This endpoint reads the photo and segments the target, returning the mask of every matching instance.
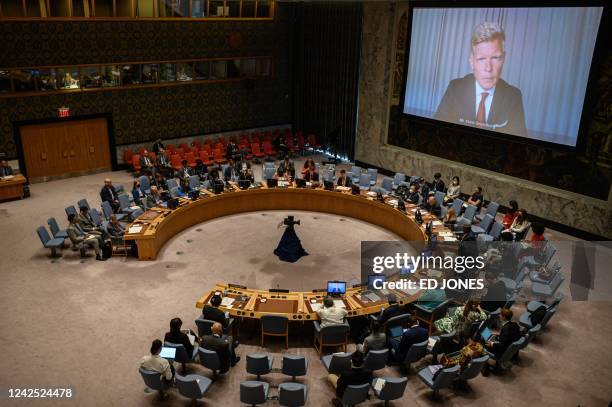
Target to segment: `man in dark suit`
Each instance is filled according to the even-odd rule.
[[[485,345],[496,357],[496,359],[499,359],[512,343],[520,339],[521,335],[520,328],[517,323],[512,321],[513,313],[511,309],[507,308],[502,308],[501,317],[504,322],[501,328],[499,336],[493,341],[488,341]]]
[[[372,381],[372,372],[363,368],[364,360],[364,355],[360,350],[356,350],[351,357],[351,368],[343,372],[338,376],[334,374],[329,374],[328,379],[330,382],[336,389],[336,398],[332,399],[332,404],[335,406],[343,406],[339,399],[342,398],[346,389],[350,385],[359,385],[369,383]]]
[[[496,274],[492,272],[485,272],[485,280],[488,286],[487,293],[481,299],[481,308],[489,312],[492,312],[504,306],[506,302],[506,286],[502,281],[498,280]]]
[[[9,166],[7,161],[6,160],[2,160],[1,162],[0,160],[0,177],[4,177],[6,176],[13,175],[13,171],[11,167]]]
[[[380,315],[378,319],[379,323],[383,324],[389,320],[389,319],[402,314],[406,313],[406,309],[398,304],[397,303],[397,299],[394,294],[390,294],[386,297],[389,304],[389,307],[381,311]]]
[[[346,171],[347,170],[344,169],[340,170],[340,176],[337,181],[337,185],[340,186],[345,187],[349,187],[352,185],[352,181],[350,177],[346,175]]]
[[[113,212],[117,212],[119,210],[120,206],[117,193],[115,188],[112,184],[112,180],[108,178],[104,180],[104,186],[101,190],[100,193],[101,200],[109,202],[113,210]]]
[[[151,172],[151,174],[155,174],[155,170],[156,170],[154,161],[152,159],[149,155],[149,152],[146,150],[144,150],[142,155],[140,158],[141,171],[141,175],[145,174],[146,170]]]
[[[430,192],[426,202],[422,205],[424,210],[439,218],[441,217],[441,209],[440,205],[436,200],[434,192]]]
[[[158,138],[155,142],[152,147],[152,151],[156,154],[157,154],[165,149],[165,147],[163,143],[161,138]]]
[[[472,35],[469,62],[473,72],[462,78],[451,80],[435,114],[434,118],[448,122],[481,127],[485,129],[521,136],[528,136],[525,121],[521,90],[500,79],[506,55],[504,49],[505,33],[497,23],[485,22],[476,26]]]
[[[205,305],[203,309],[203,318],[209,320],[215,321],[221,323],[223,327],[227,327],[229,320],[226,316],[224,312],[218,308],[222,304],[222,299],[220,295],[213,295],[210,301],[210,304]]]
[[[206,335],[201,339],[200,344],[201,347],[208,350],[215,351],[219,357],[220,363],[221,363],[220,372],[224,373],[228,371],[230,366],[234,366],[241,358],[235,355],[232,337],[224,335],[222,334],[223,329],[221,323],[214,323],[211,328],[212,334],[210,335]]]
[[[393,338],[390,339],[390,343],[391,347],[394,351],[394,359],[399,362],[403,361],[412,344],[421,343],[429,338],[428,330],[418,325],[418,321],[413,317],[411,315],[406,324],[410,327],[403,332],[400,342]]]

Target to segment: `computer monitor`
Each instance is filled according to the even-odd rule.
[[[274,178],[269,178],[271,179],[267,179],[266,182],[268,188],[274,188],[278,186],[278,180]]]
[[[328,294],[337,295],[341,295],[346,293],[346,282],[342,281],[328,281],[327,286],[327,292]]]
[[[360,193],[360,189],[359,185],[354,185],[354,184],[351,186],[352,190],[353,191],[351,191],[353,195],[359,195]]]
[[[324,180],[324,188],[325,190],[332,191],[334,188],[334,183],[332,181]]]
[[[368,276],[368,289],[382,289],[382,282],[385,282],[386,278],[385,275],[381,274],[374,274]],[[376,285],[379,287],[375,287],[374,284],[375,281],[381,281]]]
[[[296,181],[296,186],[299,188],[305,188],[306,186],[306,180],[301,178],[296,178],[295,183]]]

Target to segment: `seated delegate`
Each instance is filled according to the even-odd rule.
[[[401,339],[394,338],[390,338],[389,341],[390,348],[394,350],[394,359],[398,362],[403,361],[407,353],[412,345],[423,342],[429,338],[428,330],[420,326],[417,319],[411,315],[408,319],[406,324],[407,328],[402,334]]]
[[[169,384],[173,381],[175,373],[174,367],[166,359],[161,357],[160,353],[162,349],[162,341],[156,338],[152,343],[150,350],[150,354],[143,357],[140,361],[140,367],[146,370],[159,373],[162,379],[168,384]]]
[[[223,373],[227,372],[231,366],[235,366],[241,358],[235,355],[235,345],[231,336],[224,335],[222,325],[216,321],[211,328],[211,334],[203,336],[200,342],[200,346],[205,349],[216,352],[221,363],[220,372]]]
[[[363,343],[358,347],[365,355],[371,350],[382,350],[387,348],[387,339],[386,335],[382,330],[382,324],[375,320],[372,325],[372,330],[370,334],[364,339]]]
[[[339,376],[335,374],[331,374],[328,376],[328,380],[336,390],[336,398],[332,399],[332,404],[335,406],[343,406],[340,400],[343,396],[346,389],[349,385],[354,385],[369,384],[372,380],[372,372],[363,368],[364,360],[364,355],[361,351],[357,350],[351,355],[351,366],[348,370],[341,372]]]
[[[203,308],[202,314],[203,318],[209,320],[221,323],[223,327],[227,327],[229,320],[226,315],[222,310],[218,308],[222,302],[222,297],[219,295],[213,295],[210,301],[210,304],[206,304]]]
[[[164,341],[176,344],[179,344],[184,346],[189,358],[193,354],[194,346],[197,346],[197,340],[192,344],[187,334],[181,330],[182,324],[182,320],[179,318],[173,318],[170,322],[170,331],[165,334]],[[189,334],[193,336],[197,336],[190,330],[189,329]]]
[[[71,213],[68,217],[69,225],[67,229],[67,233],[73,245],[81,243],[93,248],[96,255],[96,260],[101,261],[107,260],[102,256],[102,247],[104,243],[101,235],[95,235],[90,233],[86,233],[79,227],[76,214]]]
[[[344,324],[347,313],[346,309],[341,307],[336,307],[332,298],[326,297],[323,301],[323,308],[319,309],[317,313],[320,319],[320,326],[323,327],[330,325],[340,324]]]

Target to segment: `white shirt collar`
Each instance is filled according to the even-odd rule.
[[[496,86],[495,86],[488,90],[484,90],[480,85],[476,79],[475,81],[476,91],[476,95],[478,99],[483,92],[487,92],[489,97],[492,99],[493,96],[495,91]]]

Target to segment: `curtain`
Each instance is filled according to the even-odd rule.
[[[335,145],[338,155],[353,159],[356,133],[358,96],[359,60],[360,59],[362,10],[361,4],[356,2],[307,2],[298,4],[295,9],[294,56],[293,123],[295,131],[303,131],[305,135],[313,132],[323,146]]]
[[[506,56],[501,76],[505,81],[521,90],[525,109],[526,126],[531,136],[558,143],[574,145],[578,132],[593,51],[603,8],[558,7],[554,8],[520,8],[414,9],[407,85],[404,107],[404,112],[427,117],[433,116],[449,82],[472,72],[467,58],[471,52],[470,38],[474,26],[483,21],[497,22],[505,31],[506,39],[505,44]]]

